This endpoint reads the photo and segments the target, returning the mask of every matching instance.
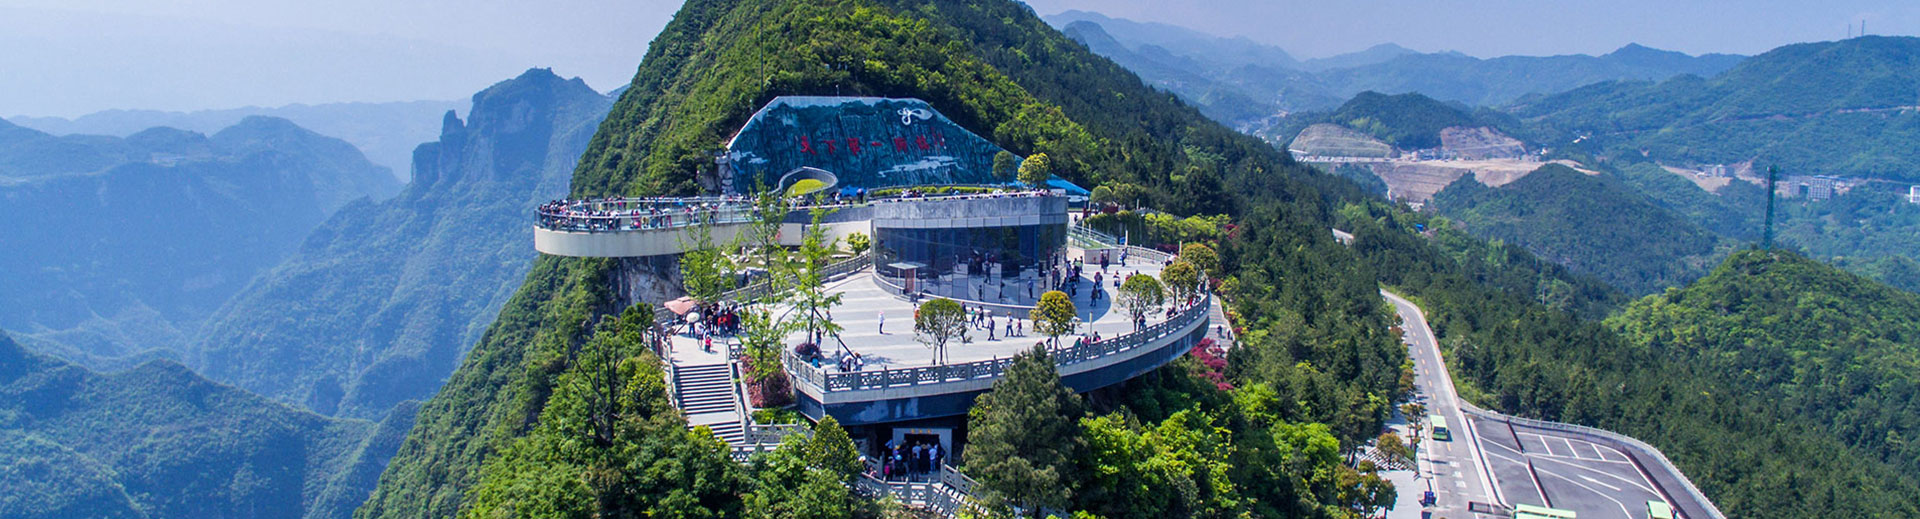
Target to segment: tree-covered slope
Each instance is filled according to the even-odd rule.
[[[1839,41],[1788,45],[1753,57],[1709,80],[1687,75],[1657,83],[1637,82],[1601,83],[1557,94],[1521,98],[1506,110],[1525,121],[1533,138],[1552,146],[1572,146],[1578,139],[1579,147],[1600,156],[1645,157],[1669,163],[1733,164],[1749,160],[1780,167],[1790,175],[1868,176],[1906,181],[1920,179],[1920,150],[1910,144],[1920,137],[1920,66],[1920,38],[1868,36]]]
[[[1850,345],[1836,349],[1824,365],[1772,353],[1763,361],[1747,358],[1742,345],[1722,342],[1719,356],[1637,345],[1629,323],[1618,316],[1603,323],[1532,304],[1530,300],[1561,300],[1544,290],[1510,283],[1483,283],[1490,273],[1516,270],[1513,257],[1456,249],[1443,219],[1371,205],[1346,212],[1356,236],[1355,247],[1378,268],[1383,283],[1415,295],[1430,318],[1463,396],[1507,413],[1605,428],[1639,438],[1659,448],[1731,517],[1904,517],[1920,513],[1910,496],[1920,493],[1908,460],[1890,460],[1834,428],[1826,411],[1804,415],[1782,405],[1782,397],[1811,394],[1832,406],[1853,405],[1859,416],[1882,416],[1881,409],[1911,409],[1913,392],[1879,392],[1911,383],[1874,375],[1879,369],[1857,370]],[[1807,289],[1841,279],[1862,301],[1816,295],[1809,299],[1757,307],[1747,316],[1772,326],[1792,326],[1786,316],[1887,315],[1876,301],[1893,291],[1794,257],[1781,262],[1826,273],[1782,272],[1815,281]],[[1710,286],[1753,269],[1758,253],[1739,253],[1698,284]],[[1786,291],[1735,282],[1728,292],[1791,300]],[[1681,323],[1686,337],[1722,338],[1733,330]],[[1824,376],[1848,380],[1839,394],[1806,386]],[[1871,336],[1878,332],[1822,328],[1842,333],[1809,340],[1831,345],[1840,337]],[[1730,362],[1770,362],[1774,366],[1753,373],[1729,371]],[[1782,371],[1827,370],[1818,376],[1798,379],[1759,375]],[[1439,231],[1427,241],[1404,232],[1418,223]],[[1726,316],[1739,308],[1708,304],[1705,313]],[[1679,290],[1636,302],[1639,308],[1684,292]],[[1855,321],[1864,326],[1888,323],[1877,318]],[[1899,350],[1867,344],[1863,352]],[[1434,262],[1433,256],[1453,256],[1458,262]],[[1871,388],[1854,380],[1894,384]],[[1899,336],[1909,324],[1887,329]],[[1905,418],[1884,418],[1884,423],[1905,423]],[[1876,359],[1912,360],[1884,354]]]
[[[1180,214],[1233,213],[1250,219],[1247,233],[1222,244],[1222,262],[1249,287],[1239,309],[1264,355],[1244,361],[1248,375],[1267,384],[1268,420],[1300,422],[1317,446],[1373,436],[1399,383],[1405,352],[1392,336],[1372,279],[1329,235],[1325,200],[1365,196],[1353,185],[1300,168],[1266,144],[1222,127],[1049,28],[1025,6],[1007,1],[946,2],[833,0],[690,1],[648,48],[646,59],[584,153],[571,185],[574,195],[694,193],[712,171],[711,153],[759,106],[778,95],[873,95],[923,98],[951,119],[1020,154],[1043,152],[1054,158],[1058,174],[1085,185],[1134,184],[1157,206]],[[573,425],[592,418],[574,382],[589,377],[581,366],[599,363],[583,353],[622,343],[623,325],[598,323],[635,301],[630,284],[672,284],[652,262],[541,257],[497,320],[438,394],[422,408],[418,423],[358,517],[406,517],[503,514],[524,516],[664,512],[709,505],[718,516],[735,515],[732,503],[769,497],[765,475],[727,463],[706,441],[686,438],[655,416],[623,422],[618,441],[585,436]],[[1337,455],[1289,467],[1250,462],[1237,485],[1277,513],[1300,516],[1332,515],[1344,493],[1336,492]],[[655,369],[650,354],[624,360],[638,370]],[[755,491],[736,487],[743,476]]]
[[[1549,164],[1518,180],[1494,189],[1479,183],[1469,174],[1435,195],[1431,206],[1477,236],[1519,244],[1538,256],[1567,266],[1573,271],[1596,276],[1629,293],[1646,294],[1686,283],[1708,271],[1718,237],[1667,209],[1653,203],[1617,179],[1604,175],[1588,175],[1559,164]]]
[[[378,424],[357,420],[336,420],[293,409],[203,378],[170,361],[154,361],[126,371],[102,374],[23,349],[0,333],[0,453],[0,516],[66,518],[99,517],[162,518],[240,517],[345,518],[372,488],[373,480],[364,474],[383,465],[412,421],[409,406]]]
[[[0,184],[0,251],[0,270],[10,274],[0,285],[0,328],[27,335],[22,341],[92,367],[127,366],[150,354],[183,359],[182,348],[208,315],[258,273],[280,260],[327,215],[355,198],[389,196],[398,185],[387,170],[372,164],[348,144],[310,132],[279,119],[249,118],[212,136],[158,127],[125,138],[28,136],[26,140],[51,140],[84,146],[61,148],[47,160],[85,164],[106,153],[109,165],[83,171],[41,170],[26,181]]]
[[[1665,359],[1681,373],[1706,380],[1705,386],[1754,406],[1731,405],[1717,415],[1761,426],[1790,427],[1829,437],[1842,449],[1823,456],[1866,460],[1858,469],[1860,475],[1886,479],[1868,487],[1912,496],[1920,466],[1920,408],[1920,299],[1920,295],[1901,291],[1788,252],[1743,251],[1732,256],[1708,276],[1691,285],[1642,299],[1607,320],[1608,327],[1620,333],[1628,344],[1657,359]],[[1781,496],[1754,495],[1722,506],[1790,506],[1817,516],[1835,496],[1803,491]],[[1914,513],[1910,502],[1903,510]]]
[[[446,114],[441,139],[416,149],[413,182],[400,195],[386,201],[363,201],[347,206],[314,231],[289,259],[262,275],[211,318],[194,363],[209,377],[326,414],[377,417],[402,400],[426,400],[459,362],[459,356],[477,340],[525,274],[534,256],[526,214],[539,204],[562,195],[576,161],[612,101],[578,80],[565,80],[542,68],[475,94],[467,122]]]

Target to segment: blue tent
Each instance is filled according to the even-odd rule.
[[[1048,179],[1047,183],[1049,188],[1063,190],[1071,197],[1085,197],[1090,195],[1090,191],[1080,187],[1068,181],[1057,176],[1053,176]]]

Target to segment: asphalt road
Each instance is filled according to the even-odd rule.
[[[1622,451],[1549,430],[1513,425],[1504,420],[1478,417],[1461,411],[1461,404],[1422,312],[1412,303],[1393,294],[1382,292],[1399,313],[1416,372],[1417,399],[1426,405],[1429,413],[1445,416],[1454,427],[1452,442],[1423,441],[1422,446],[1422,472],[1429,474],[1438,498],[1433,517],[1482,517],[1467,511],[1467,502],[1541,505],[1575,511],[1583,519],[1645,519],[1647,501],[1664,500],[1659,488],[1634,459]]]
[[[1431,331],[1418,307],[1397,296],[1383,292],[1400,315],[1416,373],[1416,400],[1425,406],[1428,414],[1444,416],[1453,426],[1452,441],[1423,440],[1420,444],[1420,481],[1427,487],[1402,490],[1414,492],[1435,491],[1436,505],[1428,508],[1437,519],[1489,517],[1469,512],[1469,502],[1494,503],[1498,501],[1490,490],[1492,484],[1479,460],[1479,446],[1472,440],[1465,414],[1461,412],[1456,392],[1440,358]]]

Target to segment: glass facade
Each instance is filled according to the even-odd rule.
[[[875,228],[875,271],[896,286],[934,296],[1001,304],[1032,305],[1044,286],[1043,269],[1063,258],[1068,229],[1064,223],[1050,224],[998,227],[916,229]]]

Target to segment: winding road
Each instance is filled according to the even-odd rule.
[[[1646,519],[1648,501],[1670,502],[1682,517],[1705,519],[1724,518],[1656,451],[1628,438],[1593,429],[1509,417],[1481,409],[1460,398],[1422,310],[1407,299],[1383,290],[1382,295],[1393,304],[1399,316],[1416,374],[1416,401],[1426,406],[1428,414],[1443,416],[1453,426],[1451,441],[1424,440],[1420,447],[1420,481],[1428,486],[1411,491],[1433,490],[1438,498],[1435,506],[1427,508],[1435,518],[1496,517],[1491,512],[1520,503],[1576,511],[1582,519]]]

